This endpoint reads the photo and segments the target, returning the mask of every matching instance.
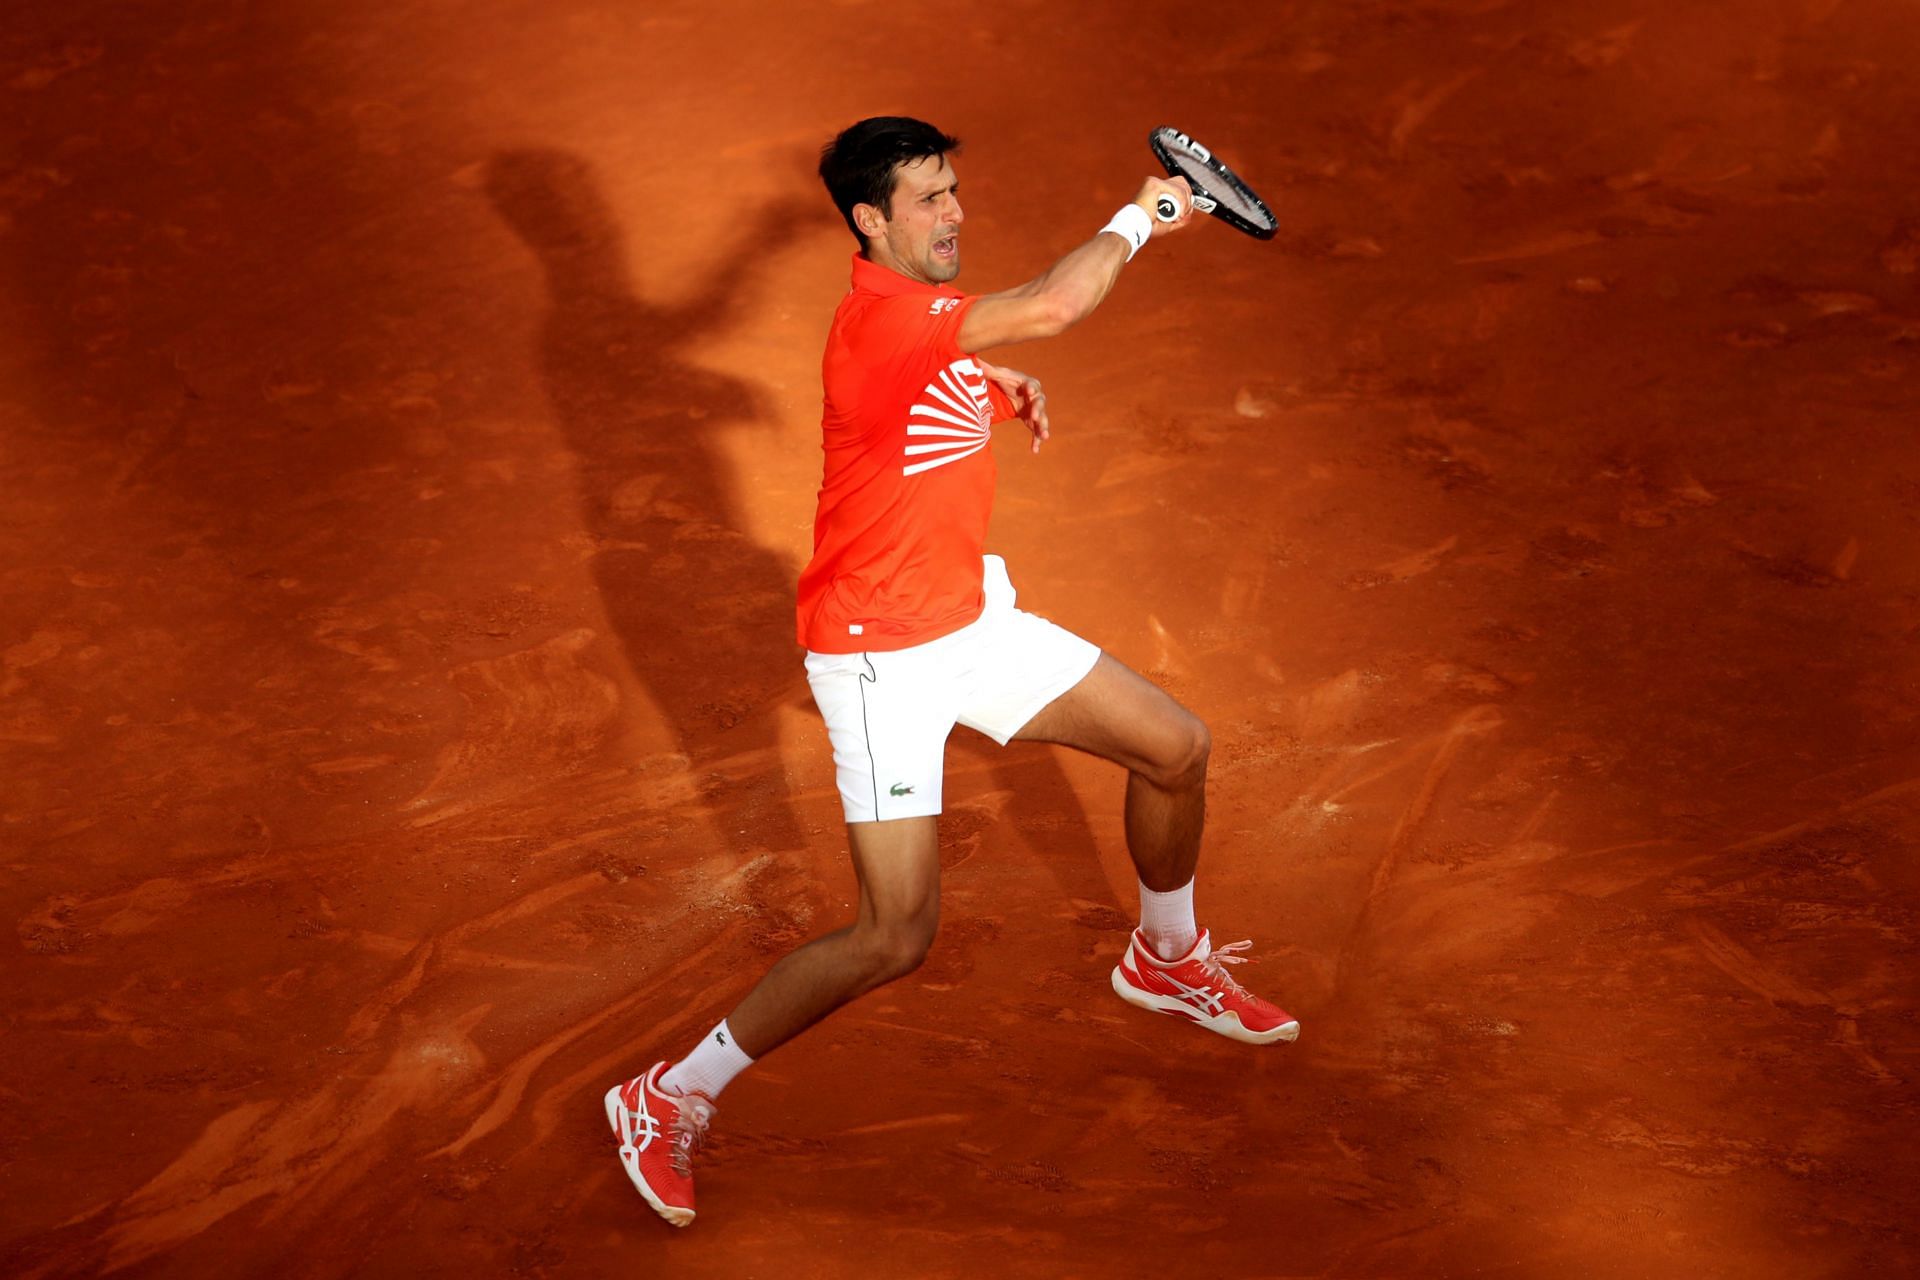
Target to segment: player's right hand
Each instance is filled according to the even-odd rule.
[[[1148,177],[1133,202],[1145,210],[1152,223],[1151,236],[1157,237],[1174,232],[1187,226],[1193,214],[1191,186],[1184,177],[1163,178]],[[1180,212],[1172,221],[1162,222],[1155,207],[1162,196],[1171,198]]]

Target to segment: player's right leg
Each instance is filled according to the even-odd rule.
[[[860,895],[854,922],[803,946],[778,962],[727,1019],[745,1052],[756,1059],[796,1035],[843,1004],[920,967],[937,930],[939,869],[935,818],[930,816],[847,825]]]
[[[713,1098],[741,1070],[842,1005],[919,967],[937,930],[939,868],[935,817],[928,816],[849,824],[848,830],[860,896],[854,921],[799,948],[775,964],[741,1003],[685,1057],[673,1065],[664,1061],[607,1093],[604,1104],[628,1176],[645,1200],[674,1226],[686,1226],[696,1216],[691,1162],[715,1110]]]
[[[691,1161],[721,1089],[758,1058],[856,997],[917,968],[934,937],[938,915],[937,815],[941,807],[944,744],[954,722],[950,672],[969,639],[957,636],[887,653],[809,654],[808,677],[828,728],[859,891],[855,920],[783,957],[732,1012],[680,1061],[662,1064],[606,1094],[606,1108],[628,1174],[648,1204],[677,1226],[694,1217]]]

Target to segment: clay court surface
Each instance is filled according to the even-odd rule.
[[[1914,1274],[1920,1058],[1920,292],[1920,9],[1890,0],[1333,1],[1257,7],[513,2],[15,3],[0,37],[0,883],[7,920],[0,1072],[0,1270],[10,1276],[1321,1277],[1845,1277]],[[1187,128],[1260,186],[1283,223],[1270,245],[1210,224],[1144,251],[1100,314],[1061,339],[1001,355],[1046,380],[1056,437],[1038,459],[1004,426],[994,533],[1023,601],[1153,676],[1208,719],[1216,742],[1198,912],[1219,941],[1256,940],[1244,979],[1302,1019],[1299,1043],[1255,1050],[1125,1007],[1107,985],[1136,909],[1113,767],[956,734],[950,748],[942,932],[926,967],[769,1057],[729,1089],[700,1169],[700,1221],[674,1233],[627,1186],[599,1108],[603,1089],[688,1046],[787,948],[845,921],[853,887],[825,739],[804,684],[790,616],[818,481],[818,357],[853,244],[810,175],[817,145],[863,114],[920,114],[961,135],[967,287],[1016,284],[1095,231],[1148,171],[1151,126]]]

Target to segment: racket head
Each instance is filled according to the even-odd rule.
[[[1277,229],[1277,221],[1269,207],[1246,183],[1208,149],[1183,132],[1170,126],[1157,127],[1149,136],[1149,145],[1170,176],[1186,178],[1193,191],[1195,208],[1220,219],[1241,232],[1262,240],[1272,239]]]

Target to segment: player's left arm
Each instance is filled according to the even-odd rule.
[[[1017,417],[1026,424],[1032,436],[1032,452],[1037,454],[1042,443],[1049,438],[1050,432],[1044,392],[1038,379],[1014,369],[994,365],[976,356],[976,361],[991,384],[1003,394],[1012,406]]]

